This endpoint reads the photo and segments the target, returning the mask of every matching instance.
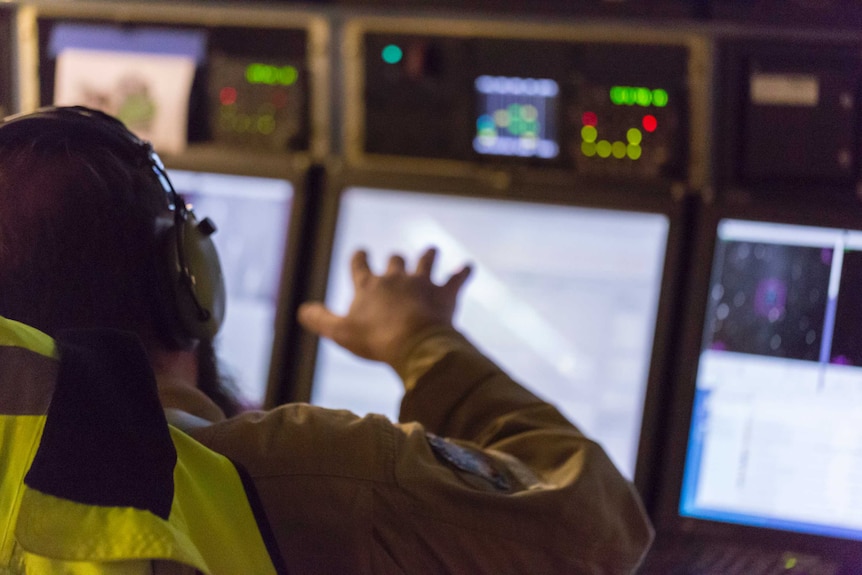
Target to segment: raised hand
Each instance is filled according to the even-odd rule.
[[[359,250],[352,257],[351,268],[355,294],[346,316],[336,315],[320,303],[305,303],[299,308],[298,319],[306,329],[331,340],[358,356],[395,365],[406,353],[412,337],[422,331],[435,326],[450,326],[460,291],[472,270],[468,265],[448,278],[443,285],[432,283],[431,274],[437,252],[433,247],[422,254],[413,273],[407,271],[405,261],[400,255],[392,255],[383,274],[377,275],[369,268],[367,252]]]

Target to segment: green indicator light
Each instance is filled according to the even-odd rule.
[[[652,102],[652,93],[649,89],[645,88],[635,88],[635,102],[639,105],[643,107],[648,107]]]
[[[295,83],[298,78],[298,70],[293,66],[288,66],[280,67],[257,63],[254,63],[247,66],[245,76],[247,81],[252,84],[277,85],[289,86]]]
[[[786,559],[785,564],[785,569],[788,570],[794,569],[797,566],[798,562],[796,558],[794,557],[790,557]]]
[[[629,144],[638,145],[642,142],[642,135],[641,131],[635,128],[627,130],[627,139]]]
[[[522,117],[521,113],[522,111],[522,106],[518,104],[511,104],[505,111],[508,116],[508,130],[514,135],[522,135],[526,130],[526,123]]]
[[[656,89],[652,90],[644,87],[618,86],[612,86],[609,93],[612,103],[616,105],[626,105],[630,106],[635,105],[646,107],[652,106],[663,107],[667,105],[669,97],[667,91],[660,89]]]
[[[262,74],[262,69],[265,68],[262,64],[250,64],[246,69],[246,73],[245,75],[247,82],[254,84],[261,82]]]
[[[510,123],[509,130],[512,134],[520,136],[532,131],[535,132],[538,126],[536,122],[528,122],[524,120],[519,116],[518,117],[512,118]]]
[[[642,148],[638,145],[631,144],[627,146],[626,154],[629,158],[633,160],[637,160],[641,157],[642,153]]]
[[[386,63],[391,64],[396,64],[400,62],[403,57],[403,53],[402,49],[398,45],[390,44],[385,46],[381,54],[382,58]]]
[[[286,66],[278,69],[278,79],[280,84],[285,86],[289,86],[293,84],[297,81],[298,77],[298,70],[293,66]]]
[[[610,157],[612,150],[612,146],[610,142],[606,140],[601,140],[596,145],[596,151],[599,156],[603,158],[607,158]]]
[[[617,141],[612,144],[612,154],[615,158],[620,159],[625,158],[627,151],[627,147],[625,143],[620,141]]]
[[[597,138],[597,129],[593,126],[584,126],[581,130],[581,137],[584,142],[594,143]]]
[[[581,143],[581,150],[584,155],[588,157],[593,157],[596,153],[596,144],[593,142],[585,142],[587,141]]]

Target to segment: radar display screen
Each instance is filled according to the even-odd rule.
[[[475,80],[479,114],[476,123],[476,133],[473,143],[474,150],[481,154],[528,157],[553,158],[559,154],[559,146],[556,138],[557,126],[557,99],[560,86],[553,80],[482,75]]]

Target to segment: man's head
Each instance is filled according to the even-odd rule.
[[[188,347],[197,340],[213,338],[224,314],[224,288],[215,250],[208,236],[213,231],[207,219],[199,225],[173,190],[156,154],[114,118],[85,108],[48,108],[0,123],[0,315],[27,323],[52,335],[65,328],[107,327],[136,332],[149,345],[160,344],[169,348]]]

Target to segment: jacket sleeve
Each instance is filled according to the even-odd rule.
[[[551,405],[537,397],[513,380],[454,329],[439,329],[422,337],[397,369],[406,387],[400,414],[401,422],[417,421],[429,432],[449,439],[456,444],[490,457],[501,474],[511,478],[509,492],[492,503],[501,513],[496,519],[505,527],[516,522],[524,538],[533,533],[536,546],[547,551],[546,556],[559,554],[561,563],[547,565],[555,572],[602,573],[629,573],[637,568],[652,540],[653,532],[635,489],[618,471],[600,446],[586,437]],[[447,453],[437,453],[439,459],[447,459]],[[572,560],[562,572],[560,565]]]
[[[423,334],[396,369],[407,387],[399,424],[379,415],[357,416],[349,412],[293,403],[265,412],[249,412],[196,430],[193,437],[242,466],[248,473],[290,574],[435,574],[453,573],[619,575],[629,573],[638,565],[652,535],[636,494],[598,445],[587,439],[552,407],[517,384],[453,329],[442,329]]]

